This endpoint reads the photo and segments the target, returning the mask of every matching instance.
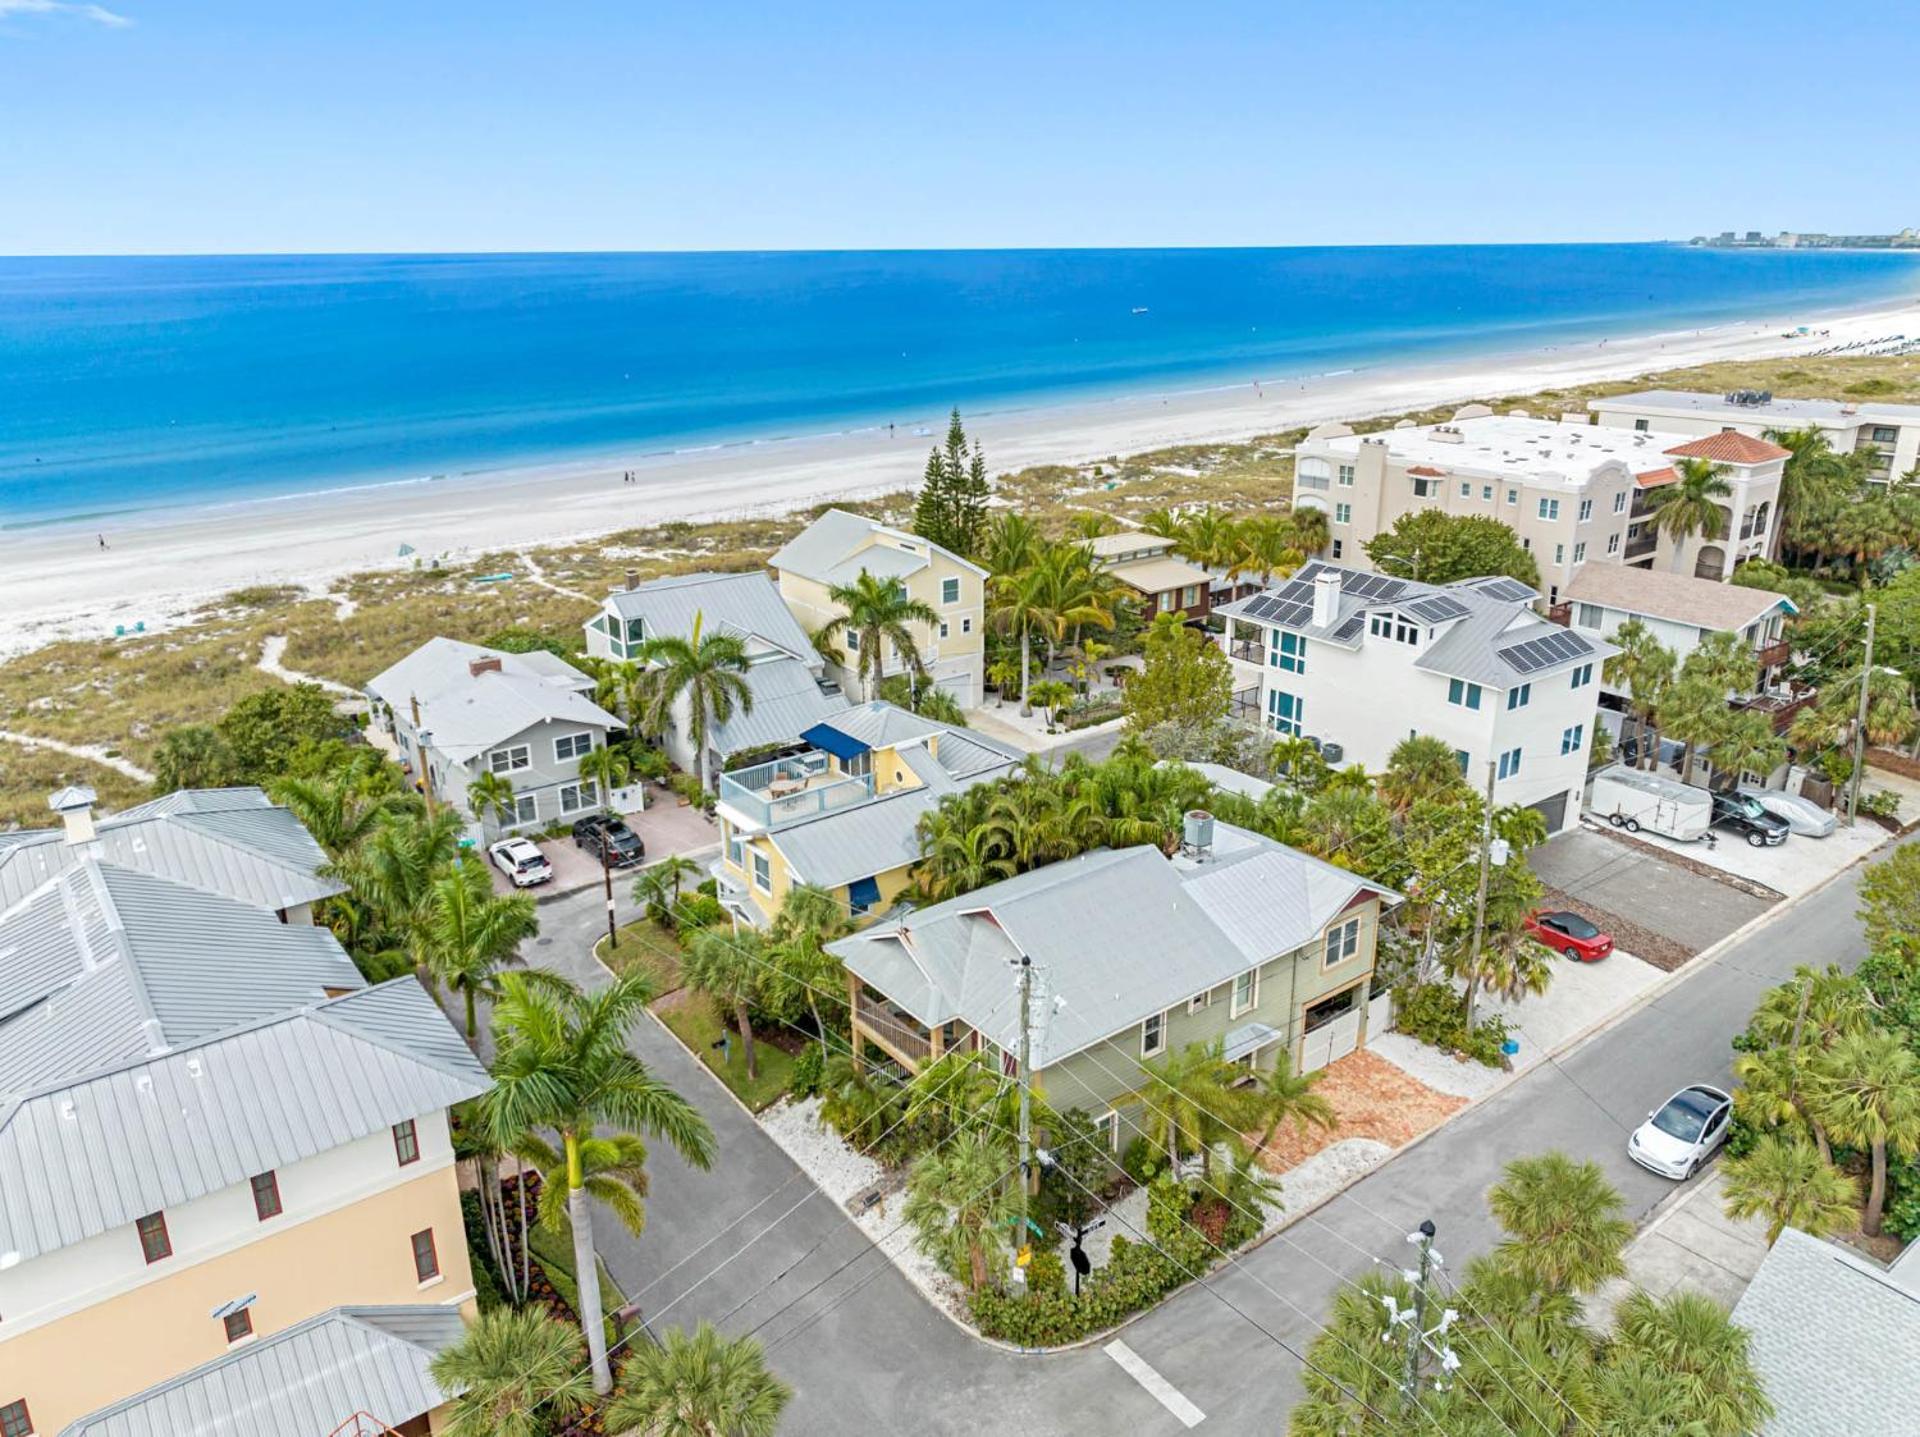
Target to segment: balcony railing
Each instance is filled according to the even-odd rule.
[[[1624,557],[1630,560],[1654,553],[1658,544],[1657,534],[1649,534],[1644,536],[1631,538],[1625,546]]]
[[[872,776],[854,776],[833,772],[826,754],[814,751],[721,775],[718,790],[719,801],[757,828],[773,828],[866,801],[873,793]]]
[[[1229,641],[1228,652],[1232,658],[1255,664],[1264,664],[1266,660],[1266,646],[1259,640],[1235,638]]]
[[[1813,703],[1817,696],[1817,691],[1809,689],[1801,691],[1775,691],[1737,697],[1732,702],[1733,708],[1750,710],[1764,714],[1768,717],[1776,734],[1785,734],[1798,713]]]
[[[1772,667],[1787,664],[1791,658],[1791,642],[1784,638],[1760,645],[1756,649],[1756,658],[1761,667]]]
[[[1332,486],[1332,480],[1330,476],[1305,473],[1298,473],[1294,481],[1296,489],[1306,489],[1320,491],[1328,491]]]
[[[931,1033],[922,1025],[890,1005],[867,996],[864,992],[857,992],[852,1011],[855,1022],[901,1058],[917,1063],[931,1058],[932,1046]]]
[[[1256,685],[1251,687],[1234,692],[1231,698],[1231,712],[1234,717],[1252,720],[1257,720],[1260,714],[1260,687]]]

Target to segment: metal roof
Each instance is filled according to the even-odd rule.
[[[723,756],[779,744],[796,742],[805,731],[823,720],[832,719],[845,709],[847,702],[843,695],[823,693],[813,669],[796,658],[780,657],[753,662],[742,676],[754,698],[751,711],[737,706],[726,721],[710,725],[709,744]]]
[[[1248,964],[1258,964],[1315,940],[1324,928],[1359,897],[1372,896],[1396,902],[1399,894],[1345,870],[1234,825],[1216,823],[1214,844],[1202,861],[1181,856],[1171,861],[1193,897]]]
[[[924,787],[884,793],[871,800],[769,831],[768,841],[782,854],[797,881],[832,888],[887,872],[917,861],[920,855],[917,828],[920,817],[936,807],[942,791]]]
[[[94,839],[81,844],[69,843],[64,827],[13,834],[0,850],[0,911],[10,906],[85,855],[123,867],[144,870],[266,909],[283,910],[345,891],[338,878],[320,876],[329,858],[290,811],[273,804],[259,788],[182,791],[96,820]]]
[[[243,1345],[203,1365],[66,1425],[60,1437],[324,1437],[361,1411],[393,1427],[440,1406],[449,1399],[429,1373],[432,1357],[460,1338],[466,1328],[456,1306],[339,1307]]]
[[[132,1222],[142,1215],[186,1202],[478,1095],[489,1087],[488,1075],[420,985],[409,976],[0,1103],[0,1251],[27,1260]]]
[[[1894,1433],[1914,1411],[1915,1374],[1920,1371],[1920,1296],[1838,1246],[1787,1227],[1769,1252],[1732,1312],[1732,1321],[1748,1333],[1751,1359],[1776,1413],[1759,1431],[1766,1437],[1855,1437],[1862,1433]]]
[[[609,596],[602,605],[626,620],[641,619],[644,637],[689,636],[697,613],[706,632],[728,632],[744,639],[756,639],[805,661],[813,655],[811,641],[781,597],[773,580],[762,570],[743,573],[702,573],[658,579]]]
[[[875,574],[902,577],[926,567],[929,559],[872,541],[876,535],[887,535],[925,548],[929,554],[936,550],[955,562],[984,575],[987,571],[923,538],[886,525],[877,520],[838,509],[828,509],[780,549],[769,560],[770,568],[829,584],[849,583],[864,569]]]
[[[1151,594],[1176,590],[1190,586],[1211,585],[1212,577],[1207,570],[1178,559],[1164,557],[1112,564],[1105,567],[1103,572],[1140,592]]]
[[[546,651],[512,654],[437,636],[367,683],[367,691],[410,722],[411,704],[417,699],[421,713],[420,727],[432,733],[431,747],[460,763],[545,721],[564,721],[604,730],[623,726],[620,720],[587,697],[593,682],[585,675]],[[473,674],[469,664],[478,659],[499,659],[500,669]]]

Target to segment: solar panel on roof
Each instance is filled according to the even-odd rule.
[[[1519,673],[1531,673],[1554,664],[1589,655],[1594,651],[1589,643],[1579,636],[1565,631],[1558,631],[1497,650],[1498,656]]]
[[[1272,622],[1285,627],[1296,627],[1304,625],[1310,620],[1313,610],[1311,603],[1297,602],[1279,605]]]
[[[1412,613],[1430,622],[1434,622],[1461,617],[1470,611],[1456,600],[1445,596],[1436,596],[1415,601],[1404,606]]]
[[[1332,636],[1336,641],[1345,641],[1354,637],[1359,633],[1365,622],[1365,616],[1361,614],[1356,614],[1340,625],[1334,632]]]
[[[1516,602],[1526,601],[1535,596],[1533,590],[1516,580],[1502,575],[1473,580],[1471,586],[1483,593],[1501,600]]]
[[[1249,600],[1246,609],[1248,616],[1256,618],[1268,618],[1275,607],[1275,601],[1267,595],[1259,595]]]

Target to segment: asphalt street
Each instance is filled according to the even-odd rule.
[[[1026,1433],[1124,1432],[1144,1437],[1185,1432],[1196,1407],[1208,1432],[1279,1433],[1299,1392],[1300,1363],[1285,1349],[1305,1350],[1338,1287],[1378,1262],[1403,1265],[1406,1233],[1430,1217],[1450,1271],[1497,1239],[1483,1199],[1504,1161],[1554,1148],[1600,1162],[1639,1221],[1673,1186],[1631,1164],[1624,1150],[1628,1131],[1686,1082],[1729,1080],[1730,1041],[1764,991],[1802,963],[1857,963],[1863,947],[1854,912],[1859,867],[1797,905],[1787,907],[1712,962],[1691,964],[1683,981],[1557,1061],[1546,1064],[1388,1163],[1307,1219],[1215,1272],[1124,1330],[1125,1355],[1096,1348],[1054,1355],[1010,1354],[980,1343],[932,1308],[662,1027],[649,1020],[635,1031],[635,1050],[705,1111],[719,1138],[719,1159],[711,1173],[692,1172],[663,1144],[652,1152],[648,1228],[636,1241],[603,1213],[595,1231],[612,1273],[653,1322],[671,1326],[705,1318],[766,1343],[770,1364],[796,1391],[782,1431],[803,1435],[905,1429],[968,1434],[998,1423]],[[542,936],[527,956],[590,983],[606,981],[587,951],[605,919],[602,896],[589,892],[542,905]],[[622,883],[620,917],[634,916]]]

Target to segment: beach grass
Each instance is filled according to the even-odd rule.
[[[366,572],[334,580],[324,597],[290,585],[257,585],[234,592],[180,626],[152,635],[55,643],[0,664],[0,728],[116,750],[144,768],[166,730],[184,723],[216,721],[234,701],[279,682],[255,666],[267,637],[286,635],[285,667],[356,688],[432,636],[478,641],[506,627],[532,628],[574,645],[601,596],[635,570],[642,580],[698,570],[752,570],[824,507],[819,505],[784,515],[663,523],[527,551],[499,550],[452,567]],[[1297,428],[1243,442],[1185,445],[1069,465],[1036,466],[998,477],[997,496],[1057,534],[1088,510],[1135,522],[1153,508],[1216,504],[1239,511],[1279,507],[1291,498],[1293,448],[1306,432]],[[1792,358],[1711,363],[1613,381],[1488,398],[1492,408],[1546,415],[1584,411],[1587,400],[1652,387],[1704,390],[1769,389],[1784,397],[1868,397],[1920,403],[1920,357]],[[75,775],[87,778],[110,807],[136,800],[138,784],[97,765],[0,744],[0,827],[46,823],[45,795]],[[912,495],[903,493],[837,504],[904,525],[911,516]],[[1354,421],[1362,433],[1385,429],[1404,417],[1425,424],[1449,418],[1458,404]],[[499,585],[474,582],[500,572],[516,576]],[[526,558],[536,562],[547,587],[533,580]]]

